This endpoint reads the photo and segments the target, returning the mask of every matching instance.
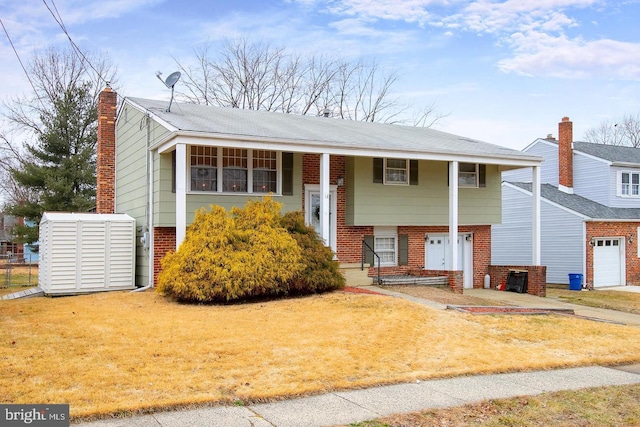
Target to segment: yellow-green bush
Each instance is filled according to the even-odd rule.
[[[338,269],[338,262],[333,259],[333,253],[331,249],[325,246],[313,227],[305,225],[302,212],[289,212],[283,216],[282,223],[297,242],[302,251],[304,268],[296,274],[289,282],[289,292],[293,294],[299,294],[316,293],[343,288],[345,284],[345,279]]]
[[[288,294],[289,284],[303,269],[301,250],[294,237],[282,226],[281,205],[268,197],[261,201],[249,201],[244,209],[233,208],[229,214],[220,206],[212,206],[209,213],[204,209],[197,211],[193,223],[188,227],[184,241],[176,252],[169,253],[162,261],[162,270],[158,277],[158,292],[182,301],[216,302]]]

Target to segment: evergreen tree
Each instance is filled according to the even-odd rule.
[[[38,197],[8,206],[7,210],[10,214],[24,218],[37,224],[45,211],[86,212],[95,205],[96,178],[95,173],[95,153],[97,137],[97,108],[91,92],[89,83],[72,84],[53,101],[52,110],[40,115],[41,129],[35,144],[25,144],[29,156],[19,167],[11,170],[12,177],[19,184],[30,189]],[[37,241],[37,227],[24,226],[14,230],[17,237],[25,243]]]
[[[16,132],[17,138],[7,139],[8,134],[0,136],[0,149],[9,156],[5,159],[0,159],[0,168],[5,172],[4,179],[0,180],[0,187],[4,192],[4,212],[19,217],[24,217],[26,225],[13,230],[18,242],[31,243],[38,240],[38,225],[44,211],[86,212],[95,206],[96,179],[95,174],[97,135],[97,108],[98,96],[106,81],[110,81],[113,86],[117,81],[114,69],[107,58],[71,50],[52,48],[35,52],[26,69],[34,92],[29,96],[17,98],[4,105],[5,117]]]

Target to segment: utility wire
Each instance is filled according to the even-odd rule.
[[[38,93],[29,73],[24,65],[12,40],[1,18],[0,19],[0,23],[7,38],[21,67],[31,86],[38,100],[41,104],[44,111],[46,108],[43,103],[40,97],[36,95],[38,94]]]
[[[44,4],[56,22],[60,27],[69,40],[72,47],[76,52],[89,66],[96,74],[98,78],[106,84],[110,83],[109,82],[93,65],[85,55],[81,49],[75,43],[68,32],[60,14],[55,4],[54,0],[51,0],[55,13],[54,12],[49,5],[46,0],[42,0]]]

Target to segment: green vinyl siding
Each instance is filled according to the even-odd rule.
[[[160,177],[156,177],[156,182],[160,182],[156,190],[156,203],[154,212],[156,225],[163,226],[175,226],[175,193],[171,192],[172,184],[172,166],[171,153],[160,155],[159,165]],[[224,194],[204,194],[187,192],[187,224],[191,223],[195,215],[195,211],[203,207],[208,210],[212,204],[221,206],[228,210],[235,206],[242,207],[251,199],[260,199],[263,195],[256,194],[252,195],[246,193],[234,195]],[[282,204],[282,212],[302,210],[302,155],[297,153],[293,157],[293,195],[287,196],[273,195],[274,200]]]
[[[148,253],[142,246],[140,239],[144,233],[147,222],[146,214],[147,202],[146,192],[148,179],[146,175],[147,169],[147,120],[142,112],[126,104],[121,111],[116,126],[116,165],[115,212],[128,214],[136,219],[136,285],[145,287],[148,283]],[[168,133],[166,129],[150,120],[149,136],[152,141],[160,138]]]
[[[449,188],[447,184],[447,162],[427,161],[419,161],[418,165],[419,181],[418,185],[385,185],[374,182],[373,162],[370,158],[347,158],[346,167],[347,184],[346,215],[347,225],[360,226],[437,225],[448,225],[449,199]],[[497,166],[487,165],[486,172],[486,188],[459,188],[459,225],[489,224],[499,223],[501,216],[501,201],[500,176]]]

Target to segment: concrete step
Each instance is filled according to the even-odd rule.
[[[373,282],[372,278],[368,277],[368,269],[369,265],[367,264],[364,265],[364,270],[361,269],[361,264],[357,263],[345,263],[339,265],[339,270],[345,277],[347,286],[367,286],[372,284]]]
[[[448,286],[448,278],[444,276],[431,277],[417,276],[412,276],[405,275],[401,276],[381,276],[382,285],[414,285],[437,286]]]

